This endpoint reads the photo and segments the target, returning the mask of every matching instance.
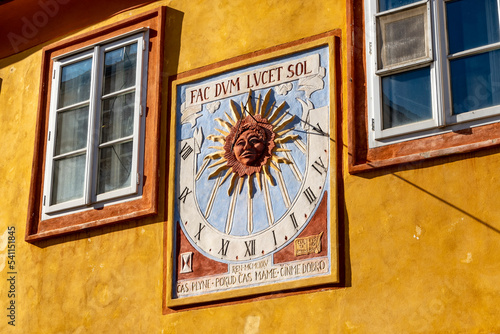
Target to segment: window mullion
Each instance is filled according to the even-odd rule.
[[[94,49],[93,56],[94,59],[92,75],[92,86],[90,99],[89,116],[88,137],[87,148],[88,146],[86,171],[85,194],[85,204],[89,205],[95,202],[95,190],[96,158],[97,150],[96,145],[98,145],[99,139],[99,127],[100,91],[99,89],[101,81],[100,70],[102,61],[100,54],[100,46],[96,46]]]
[[[132,190],[135,194],[137,192],[139,180],[143,171],[139,168],[140,147],[141,129],[141,125],[145,117],[145,108],[143,108],[143,85],[146,81],[144,77],[145,69],[145,62],[147,62],[147,48],[145,44],[146,42],[144,34],[138,41],[137,63],[138,65],[136,69],[136,89],[135,102],[136,110],[134,111],[135,115],[134,130],[134,145],[133,154],[132,183],[131,181]]]
[[[500,0],[497,0],[497,11],[498,15],[497,19],[499,20],[499,27],[500,25]]]
[[[438,8],[439,14],[438,19],[440,35],[440,53],[441,77],[442,89],[440,93],[442,97],[442,123],[440,123],[441,128],[449,124],[453,123],[452,106],[451,80],[450,73],[450,65],[448,56],[449,52],[447,24],[446,1],[442,0],[439,0]]]
[[[54,64],[52,80],[52,87],[50,101],[49,131],[48,135],[47,152],[47,164],[45,169],[44,186],[44,205],[49,207],[54,190],[52,186],[53,180],[53,166],[56,135],[56,122],[57,116],[56,109],[58,90],[59,92],[61,66],[60,62],[55,62]]]
[[[447,55],[448,60],[451,60],[459,58],[463,58],[471,55],[475,55],[492,51],[496,50],[500,48],[500,42],[495,42],[497,43],[486,44],[488,45],[480,46],[475,48],[462,51],[452,54]]]
[[[368,103],[374,107],[369,109],[368,128],[371,137],[373,137],[374,133],[379,133],[381,128],[380,120],[381,114],[381,108],[380,77],[374,74],[378,66],[378,49],[376,16],[379,11],[379,4],[377,0],[371,0],[369,3],[368,13],[367,17],[369,18],[366,28],[368,45],[366,50],[367,52],[367,58],[369,59],[367,71],[372,79],[367,86],[368,86]]]
[[[448,94],[444,92],[448,86],[447,70],[446,49],[446,40],[444,14],[443,10],[444,6],[442,0],[431,1],[431,18],[433,41],[435,51],[435,61],[432,67],[434,72],[432,77],[434,81],[433,94],[433,101],[434,117],[436,120],[436,124],[438,127],[442,127],[446,125],[446,112],[448,104],[446,101]]]

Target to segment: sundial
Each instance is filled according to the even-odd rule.
[[[173,194],[171,207],[172,227],[170,301],[176,304],[215,300],[236,295],[251,295],[253,290],[273,291],[287,284],[297,285],[296,281],[319,277],[322,283],[337,276],[336,259],[332,260],[331,243],[337,232],[332,231],[332,216],[336,218],[335,185],[335,138],[332,134],[334,119],[331,103],[330,44],[292,53],[188,81],[182,80],[174,83],[176,96],[172,126],[173,166]]]

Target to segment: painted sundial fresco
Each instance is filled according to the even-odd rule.
[[[266,286],[302,280],[332,274],[331,233],[330,221],[335,209],[331,176],[335,176],[332,128],[330,54],[329,45],[296,52],[188,82],[175,85],[176,98],[175,105],[175,188],[173,218],[174,224],[172,280],[172,300],[201,296],[206,300],[221,293]]]

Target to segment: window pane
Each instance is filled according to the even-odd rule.
[[[114,190],[126,187],[130,185],[131,177],[133,142],[125,142],[127,143],[118,144],[100,149],[98,184],[98,194],[100,194]]]
[[[450,61],[451,81],[453,105],[453,113],[458,114],[474,110],[488,107],[500,104],[500,50],[493,51]]]
[[[101,135],[101,143],[103,143],[124,137],[132,135],[133,133],[134,120],[135,92],[130,93],[105,99],[102,104]]]
[[[384,129],[412,123],[425,120],[432,118],[432,107],[430,77],[430,68],[425,68],[388,76],[382,78],[382,88],[383,94],[382,98],[383,118],[383,127]]]
[[[88,105],[83,107],[57,113],[57,117],[55,151],[55,156],[77,150],[86,147],[87,142],[88,120],[88,113],[89,109]]]
[[[83,197],[85,170],[86,154],[75,156],[58,160],[54,160],[53,170],[52,193],[51,204],[55,204]]]
[[[427,15],[427,5],[419,6],[418,7],[381,16],[377,19],[378,53],[378,69],[383,69],[397,65],[412,63],[419,60],[431,58],[430,52],[428,28]]]
[[[90,99],[90,85],[91,75],[92,59],[90,58],[85,60],[62,67],[61,74],[61,80],[59,88],[58,108],[60,108]]]
[[[421,0],[379,0],[379,10],[380,12],[394,8],[400,7],[409,4],[414,3],[419,1]]]
[[[447,22],[447,26],[449,49],[449,53],[454,53],[500,41],[497,0],[460,0],[446,3]]]
[[[137,50],[137,43],[130,45],[105,53],[104,79],[103,90],[104,95],[130,87],[135,86],[136,82],[136,72]]]

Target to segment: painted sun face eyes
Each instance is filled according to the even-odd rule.
[[[247,143],[251,145],[252,146],[263,143],[258,136],[253,135],[249,137],[245,139],[246,138],[243,138],[239,139],[236,143],[237,146],[243,146],[243,147],[247,145]]]
[[[254,136],[250,138],[249,139],[250,144],[255,145],[262,143],[262,141],[256,136]]]

